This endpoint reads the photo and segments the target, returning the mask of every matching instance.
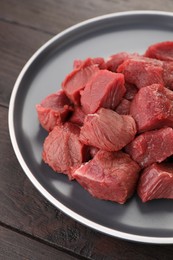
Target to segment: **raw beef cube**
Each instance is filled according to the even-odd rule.
[[[173,41],[165,41],[167,42],[162,42],[154,44],[148,47],[148,48],[145,53],[145,56],[150,58],[154,58],[160,60],[169,61],[173,61]]]
[[[165,88],[161,85],[157,84],[153,84],[153,85],[141,88],[135,96],[131,103],[130,112],[137,124],[137,128],[138,132],[142,132],[154,129],[160,128],[166,125],[167,126],[173,127],[173,93],[170,89]]]
[[[168,199],[173,199],[173,164],[165,163],[163,163],[159,164],[155,163],[150,166],[144,170],[140,178],[137,190],[139,196],[143,202],[149,201],[149,200],[165,198]]]
[[[125,78],[125,81],[132,84],[136,85],[139,89],[146,86],[153,84],[164,84],[163,77],[163,63],[160,61],[151,59],[144,57],[139,57],[137,58],[129,59],[124,62],[118,67],[117,72],[123,73]]]
[[[126,115],[130,114],[130,108],[131,102],[128,100],[124,98],[123,98],[119,105],[117,106],[115,110],[118,114],[122,115]]]
[[[133,100],[134,96],[137,94],[138,90],[138,89],[135,85],[125,82],[126,94],[125,92],[124,98],[130,101]]]
[[[73,177],[93,196],[100,199],[114,201],[122,204],[126,202],[126,200],[132,196],[135,190],[139,175],[139,171],[140,169],[137,163],[134,162],[130,157],[130,156],[122,152],[108,152],[99,150],[93,159],[83,165],[74,172]]]
[[[173,154],[173,129],[169,127],[167,127],[160,129],[146,132],[139,135],[129,144],[126,146],[125,151],[130,155],[132,159],[138,163],[142,168],[146,167],[156,162],[161,162],[165,160],[165,159]]]
[[[76,106],[75,108],[74,106],[74,110],[72,116],[71,116],[69,121],[72,123],[76,124],[80,126],[82,126],[84,121],[85,115],[85,114],[80,106]]]
[[[70,113],[73,109],[70,101],[65,94],[64,91],[60,90],[59,92],[52,94],[46,97],[40,104],[36,105],[36,108],[38,116],[39,121],[43,128],[47,130],[47,131],[51,131],[54,127],[56,125],[63,124],[61,123],[65,122]]]
[[[48,164],[54,171],[66,174],[68,174],[69,178],[71,178],[71,170],[72,172],[75,167],[78,167],[84,162],[88,159],[88,148],[83,144],[79,141],[79,137],[80,129],[79,127],[71,123],[65,123],[64,125],[60,126],[55,126],[54,128],[49,134],[44,141],[42,159],[43,157],[44,162]]]
[[[117,72],[116,71],[119,65],[123,63],[126,60],[130,58],[136,57],[140,55],[136,53],[131,54],[126,52],[121,52],[110,56],[106,62],[105,63],[107,69],[113,72]]]
[[[66,94],[69,98],[74,104],[79,105],[80,103],[80,91],[84,88],[86,84],[91,78],[99,69],[97,64],[93,64],[87,59],[86,61],[81,64],[81,66],[80,66],[75,69],[69,74],[67,76],[63,82],[62,83],[62,87]]]
[[[97,113],[93,114],[89,114],[85,116],[84,124],[81,128],[80,139],[84,144],[94,146],[101,149],[108,151],[118,151],[126,145],[133,140],[136,133],[136,125],[134,119],[129,115],[120,115],[114,111],[109,109],[101,108]]]
[[[124,84],[124,78],[123,74],[118,73],[114,73],[110,71],[104,70],[99,70],[86,85],[83,91],[81,91],[81,102],[82,108],[86,114],[95,112],[101,107],[113,109],[119,104],[126,90]]]
[[[173,62],[163,62],[163,69],[164,71],[163,76],[165,87],[169,88],[169,89],[173,90]]]
[[[97,66],[101,69],[105,69],[106,68],[104,59],[101,57],[97,57],[95,58],[88,58],[85,60],[74,60],[73,67],[74,69],[79,68],[85,64],[87,62],[88,65],[92,65],[94,64],[99,65]]]

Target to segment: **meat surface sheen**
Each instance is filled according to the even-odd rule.
[[[123,63],[126,60],[130,58],[137,57],[140,55],[137,53],[133,53],[133,54],[126,52],[122,52],[118,53],[111,55],[105,63],[105,65],[108,71],[109,70],[113,72],[117,72],[116,71],[119,65]]]
[[[100,69],[104,69],[106,68],[105,64],[105,60],[101,57],[96,57],[94,58],[88,58],[85,60],[74,60],[73,67],[74,69],[79,68],[84,65],[85,66],[86,62],[89,66],[90,65],[96,64]]]
[[[149,86],[141,88],[135,96],[131,103],[130,109],[130,113],[133,117],[135,120],[137,124],[137,128],[138,132],[142,132],[155,129],[161,128],[165,126],[168,126],[173,127],[173,92],[159,84],[154,84]]]
[[[113,109],[119,104],[122,99],[122,98],[126,91],[126,89],[124,85],[124,75],[119,73],[114,73],[110,71],[106,70],[101,70],[96,73],[86,85],[83,91],[81,91],[81,102],[82,108],[86,114],[89,113],[93,113],[97,111],[101,107]]]
[[[83,144],[79,141],[79,137],[80,129],[79,127],[71,123],[65,123],[64,125],[60,126],[56,126],[49,134],[46,138],[43,145],[43,150],[42,157],[43,159],[54,171],[66,174],[68,174],[70,179],[70,177],[71,171],[76,167],[80,166],[82,162],[85,162],[88,158],[88,148]]]
[[[157,164],[159,163],[155,163],[145,169],[141,175],[139,181],[137,189],[138,194],[142,201],[144,202],[155,199],[159,199],[164,198],[169,199],[173,199],[173,164],[171,163],[165,163]]]
[[[148,48],[145,53],[145,56],[150,58],[154,58],[160,60],[169,61],[173,61],[173,41],[167,41],[165,42],[160,42],[152,45],[148,47]]]
[[[117,151],[121,149],[126,145],[133,140],[136,133],[136,125],[134,119],[129,115],[120,115],[114,111],[109,109],[101,108],[98,112],[94,114],[90,114],[86,115],[83,126],[81,128],[80,139],[84,144],[94,146],[101,149],[108,151]]]
[[[80,66],[78,66],[69,74],[66,77],[62,83],[62,87],[66,94],[72,102],[76,105],[80,105],[80,91],[84,88],[86,84],[91,78],[99,69],[98,65],[93,63],[92,63],[91,59],[86,59],[84,63],[83,61]]]
[[[125,147],[126,152],[130,155],[132,159],[138,163],[141,167],[142,168],[146,167],[156,162],[161,162],[165,160],[165,159],[173,154],[173,129],[169,127],[167,127],[160,129],[146,132],[139,135],[129,144]]]
[[[122,204],[126,202],[126,200],[132,196],[135,190],[139,175],[140,168],[137,163],[132,160],[129,155],[122,152],[108,152],[99,150],[93,159],[83,165],[74,172],[73,176],[80,184],[82,186],[93,196],[100,199],[114,201]]]
[[[61,124],[66,120],[70,113],[73,109],[70,101],[65,94],[64,91],[60,90],[59,92],[52,94],[46,97],[41,103],[36,105],[36,108],[38,116],[39,121],[43,128],[48,131],[50,131],[55,127],[53,126]]]
[[[163,77],[165,85],[165,87],[169,88],[169,89],[173,90],[173,61],[168,62],[164,61],[166,62],[163,62],[163,66],[164,72]]]
[[[164,84],[163,75],[164,73],[163,64],[161,61],[148,58],[144,57],[139,57],[135,58],[129,59],[124,62],[118,67],[117,72],[123,73],[125,78],[125,81],[129,83],[134,84],[139,89],[146,86],[153,84]]]

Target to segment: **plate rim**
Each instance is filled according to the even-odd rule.
[[[86,20],[78,23],[69,27],[61,32],[57,34],[50,39],[37,50],[26,63],[17,78],[12,91],[9,104],[8,121],[8,127],[11,141],[13,149],[20,165],[24,172],[38,191],[50,202],[57,208],[70,217],[88,227],[95,230],[114,237],[131,241],[148,243],[159,244],[173,244],[173,237],[155,237],[139,235],[131,234],[109,228],[95,222],[84,217],[72,210],[56,199],[44,188],[30,170],[22,155],[18,145],[15,133],[14,118],[14,112],[16,96],[22,80],[25,74],[34,61],[40,56],[43,51],[56,41],[65,35],[73,31],[86,25],[92,24],[93,22],[97,22],[101,20],[112,18],[125,16],[130,15],[132,16],[137,15],[155,15],[168,16],[173,18],[173,12],[160,11],[154,10],[137,10],[133,11],[126,11],[102,15],[92,18]]]

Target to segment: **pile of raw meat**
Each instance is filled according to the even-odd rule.
[[[136,191],[143,202],[154,199],[165,198],[173,199],[173,164],[170,159],[173,154],[173,42],[166,41],[149,46],[144,55],[123,52],[112,55],[106,60],[100,57],[74,61],[72,73],[68,74],[62,83],[62,89],[46,97],[40,104],[36,105],[39,120],[42,127],[49,132],[44,142],[42,158],[55,172],[67,174],[70,180],[75,180],[94,197],[117,202],[121,204],[125,203]]]

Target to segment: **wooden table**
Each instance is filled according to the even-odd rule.
[[[173,11],[173,2],[170,0],[145,1],[129,0],[114,1],[106,0],[39,0],[35,1],[19,0],[1,0],[0,3],[0,259],[39,259],[43,260],[54,259],[125,259],[173,259],[173,245],[158,245],[135,243],[108,236],[95,231],[81,224],[67,216],[48,202],[35,188],[31,183],[21,168],[16,158],[10,141],[7,122],[9,102],[12,89],[15,81],[22,67],[34,52],[51,37],[68,27],[89,18],[100,15],[113,12],[141,9],[152,10]]]

